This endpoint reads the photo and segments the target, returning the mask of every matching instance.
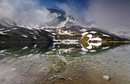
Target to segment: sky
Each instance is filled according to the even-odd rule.
[[[54,21],[54,25],[57,21],[58,14],[52,14],[45,8],[51,8],[64,10],[66,13],[67,14],[72,16],[78,20],[78,23],[82,23],[81,26],[85,26],[87,28],[86,24],[91,23],[90,26],[93,27],[101,28],[108,31],[122,35],[130,36],[130,0],[0,0],[0,23],[1,23],[6,21],[8,23],[14,22],[18,24],[24,24],[24,25],[28,24],[34,26],[32,27],[40,25],[41,26],[49,23],[53,23]],[[84,22],[80,19],[83,18],[84,20]]]
[[[71,11],[82,17],[83,15],[83,13],[81,13],[85,10],[84,9],[88,10],[87,9],[89,5],[89,0],[39,0],[39,2],[41,6],[45,6],[46,8],[50,8],[57,9],[67,11],[63,9],[65,8],[62,8],[65,6],[66,8],[66,6],[70,8],[72,8],[73,11]]]
[[[46,6],[44,7],[50,8],[61,9],[56,5],[59,4],[69,4],[75,6],[79,9],[84,9],[82,8],[86,7],[88,0],[39,0],[41,6]]]

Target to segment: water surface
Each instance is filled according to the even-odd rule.
[[[119,44],[107,45],[99,44],[101,45],[95,46],[98,44],[93,44],[83,45],[78,43],[74,44],[61,44],[55,43],[52,45],[48,46],[44,46],[41,44],[0,44],[0,84],[53,84],[51,83],[60,84],[130,84],[130,45],[124,45]],[[104,75],[108,75],[112,79],[108,81],[104,79],[103,78]]]

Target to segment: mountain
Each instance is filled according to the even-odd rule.
[[[36,24],[30,23],[26,23],[20,20],[17,21],[16,19],[16,21],[9,18],[3,17],[4,18],[0,18],[0,25],[8,27],[12,26],[16,26],[23,27],[30,29],[36,29],[51,28],[58,28],[62,27],[76,24],[76,20],[71,16],[66,14],[64,11],[50,8],[47,8],[48,12],[51,12],[49,14],[53,16],[54,15],[56,15],[56,18],[53,20],[42,24],[42,22],[38,24],[37,22]]]
[[[52,43],[54,41],[63,41],[63,43],[69,42],[70,41],[74,43],[75,41],[85,42],[90,41],[90,37],[91,35],[91,40],[94,39],[100,39],[102,41],[126,41],[129,39],[123,38],[122,38],[114,34],[112,34],[104,30],[97,28],[93,28],[83,27],[79,25],[76,24],[76,20],[71,16],[66,14],[64,11],[55,9],[47,8],[48,12],[49,10],[52,15],[54,13],[58,15],[57,20],[52,22],[45,25],[44,24],[39,26],[40,27],[32,27],[29,25],[19,25],[19,24],[7,19],[1,19],[0,24],[0,42],[4,42],[9,43],[9,42],[14,43],[41,43],[39,42],[46,43]]]
[[[88,39],[90,38],[87,38],[88,33],[90,35],[91,33],[92,37],[92,38],[97,37],[101,38],[103,42],[104,41],[127,41],[128,39],[127,38],[123,38],[111,33],[110,33],[107,31],[101,29],[93,28],[87,28],[80,26],[69,26],[71,27],[65,26],[66,27],[58,28],[43,28],[47,31],[50,32],[55,35],[55,39],[58,40],[63,40],[67,39],[74,40],[74,39],[77,40],[82,40],[80,39],[84,37]]]
[[[38,30],[34,29],[29,29],[21,27],[16,26],[12,26],[8,27],[0,25],[0,42],[3,43],[41,43],[45,44],[52,43],[53,42],[52,38],[52,34],[41,29]]]
[[[45,28],[58,28],[66,26],[71,26],[75,24],[76,24],[76,20],[70,15],[68,15],[62,10],[60,10],[49,8],[46,9],[52,14],[54,14],[54,13],[58,15],[59,16],[55,19],[58,19],[52,22],[54,23],[49,23],[49,24],[42,26]]]
[[[59,22],[65,21],[66,19],[65,15],[66,17],[66,13],[64,11],[55,9],[49,8],[46,9],[49,10],[51,14],[54,13],[58,14],[59,15],[58,18]]]

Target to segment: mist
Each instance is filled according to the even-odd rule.
[[[84,7],[84,8],[80,10],[76,5],[72,3],[73,4],[62,4],[58,5],[60,4],[57,5],[62,9],[68,14],[74,17],[76,17],[76,19],[79,25],[84,26],[82,27],[92,28],[94,27],[106,30],[113,33],[117,34],[121,36],[128,36],[126,37],[130,36],[130,1],[128,0],[89,0],[89,2],[86,0],[86,7]]]
[[[99,27],[105,29],[118,34],[118,35],[122,35],[129,36],[130,34],[130,1],[128,0],[97,0],[99,1],[95,0],[91,0],[90,3],[89,10],[85,11],[86,19],[90,20],[88,21],[92,21]]]
[[[20,26],[26,25],[26,26],[28,25],[32,27],[37,27],[37,28],[42,25],[49,24],[47,23],[52,23],[55,19],[55,22],[58,15],[54,13],[52,15],[45,7],[41,7],[38,2],[38,0],[1,0],[0,3],[0,23],[4,25],[6,24],[4,23],[8,24],[12,24],[13,26],[13,22],[14,23]]]
[[[76,25],[81,25],[79,26],[87,27],[91,28],[91,24],[92,26],[91,22],[90,20],[89,22],[87,18],[83,18],[87,16],[84,15],[85,12],[84,12],[86,8],[82,9],[78,10],[80,9],[76,6],[77,5],[72,2],[68,2],[68,4],[62,4],[58,3],[57,6],[64,11],[65,11],[66,15],[71,16],[73,17],[76,23]]]

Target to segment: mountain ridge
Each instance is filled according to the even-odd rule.
[[[15,35],[18,35],[20,39],[19,38],[20,42],[22,41],[21,39],[26,39],[24,40],[28,42],[31,40],[29,39],[33,39],[33,40],[38,42],[43,41],[42,38],[47,41],[50,42],[48,41],[52,42],[54,40],[52,39],[57,39],[59,37],[61,38],[57,40],[65,39],[69,38],[67,39],[71,39],[74,40],[72,39],[80,40],[82,37],[82,33],[87,32],[95,31],[99,33],[93,36],[99,37],[99,35],[101,35],[101,38],[105,39],[107,39],[100,34],[102,34],[106,34],[112,38],[113,38],[113,41],[126,41],[124,40],[128,41],[128,38],[120,37],[115,34],[114,34],[102,29],[91,27],[92,28],[82,27],[83,26],[76,24],[75,26],[76,21],[75,20],[72,16],[68,15],[66,15],[66,13],[64,11],[55,9],[48,8],[46,9],[50,11],[50,13],[55,13],[59,14],[58,19],[59,19],[58,26],[51,26],[51,23],[45,26],[46,25],[36,28],[32,27],[29,25],[25,25],[21,26],[18,24],[10,20],[9,19],[7,23],[6,20],[8,19],[2,20],[4,21],[0,23],[0,34],[1,42],[4,41],[5,37],[9,39],[11,39],[15,40],[12,38],[16,37],[18,39]],[[31,32],[32,34],[30,35],[29,33]],[[28,39],[26,38],[29,37]],[[38,38],[40,39],[35,39]],[[26,34],[25,32],[26,30]],[[37,35],[36,33],[37,31]],[[30,41],[32,42],[34,41]],[[12,24],[9,24],[10,23]]]

